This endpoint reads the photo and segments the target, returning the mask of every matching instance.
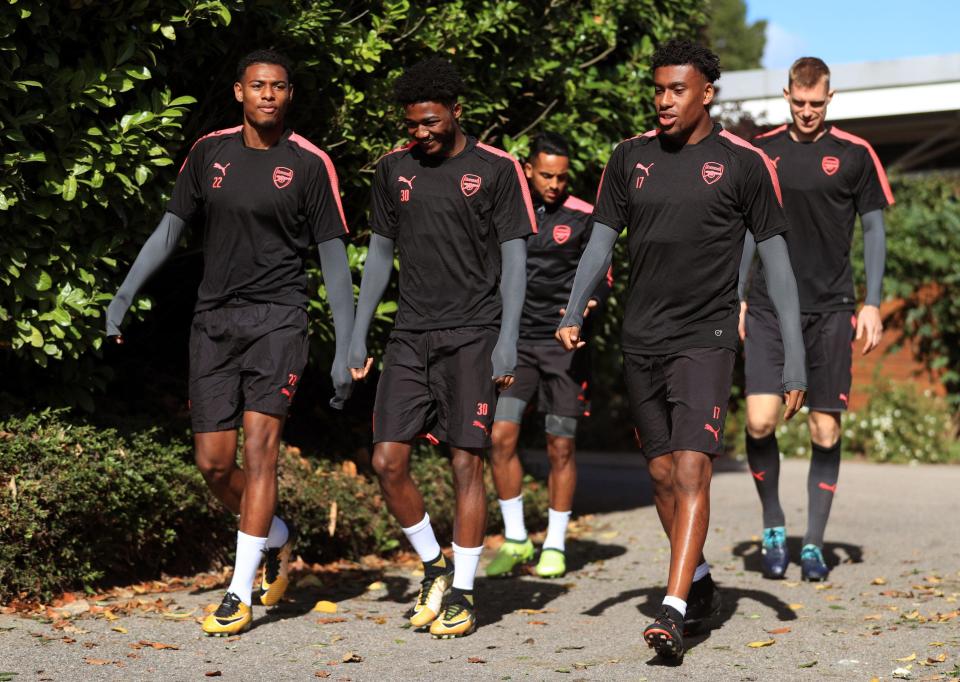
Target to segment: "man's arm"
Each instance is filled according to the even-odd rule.
[[[746,296],[746,286],[752,264],[756,250],[756,242],[751,231],[747,230],[744,241],[743,253],[739,269],[738,284],[738,299],[740,302],[740,310],[738,327],[738,331],[741,341],[744,341],[746,336],[745,321],[745,316],[747,307]]]
[[[330,402],[331,407],[341,410],[352,389],[352,378],[347,366],[347,356],[354,320],[353,286],[345,244],[342,239],[334,238],[318,244],[318,250],[327,296],[334,323],[336,342],[335,354],[331,372],[335,393]]]
[[[886,248],[885,229],[882,209],[877,209],[861,216],[864,240],[864,259],[866,278],[866,295],[864,303],[857,317],[857,325],[856,340],[864,339],[862,354],[865,355],[878,346],[882,336],[883,328],[879,308],[882,298],[882,283],[885,267]]]
[[[513,383],[517,360],[517,342],[519,334],[519,326],[526,290],[526,241],[522,237],[501,242],[501,264],[500,292],[502,305],[500,333],[492,355],[493,379],[501,389],[506,389]]]
[[[789,257],[786,241],[781,235],[776,235],[757,243],[757,247],[763,266],[768,293],[778,317],[784,351],[783,386],[786,402],[785,419],[792,417],[802,406],[807,386],[804,343],[802,334],[798,292],[795,277]]]
[[[584,313],[592,293],[611,265],[614,246],[619,235],[618,231],[600,222],[594,224],[592,234],[580,260],[564,316],[555,335],[558,341],[570,352],[586,344],[578,338],[583,323]]]
[[[372,365],[372,358],[367,357],[366,338],[370,324],[389,282],[393,266],[394,240],[374,232],[371,237],[364,266],[358,303],[349,347],[347,365],[354,380],[360,380],[366,377]]]
[[[186,222],[173,213],[167,212],[163,216],[154,231],[144,244],[123,282],[107,309],[106,320],[106,333],[108,337],[115,337],[118,343],[122,343],[121,326],[124,318],[130,306],[145,282],[153,275],[175,250],[185,227]]]

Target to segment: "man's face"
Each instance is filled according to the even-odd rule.
[[[525,173],[533,190],[547,205],[552,206],[564,198],[569,177],[569,160],[567,156],[557,155],[541,152],[524,165]]]
[[[827,106],[831,101],[834,91],[830,90],[827,76],[823,76],[817,84],[811,87],[803,87],[796,83],[791,84],[790,89],[784,89],[784,96],[789,104],[792,118],[797,131],[803,135],[811,135],[817,133],[823,126],[825,121]]]
[[[655,101],[660,133],[669,137],[685,137],[696,128],[701,121],[708,116],[706,107],[714,98],[714,87],[693,65],[671,65],[657,68],[654,73]]]
[[[244,119],[256,128],[269,129],[282,125],[288,107],[293,97],[293,87],[288,81],[288,75],[284,67],[276,64],[257,63],[249,65],[245,70],[242,80],[234,85],[235,97],[243,106]]]
[[[458,102],[451,106],[438,102],[421,102],[405,105],[404,110],[405,114],[404,123],[410,136],[419,146],[424,153],[431,156],[447,156],[454,146],[459,120],[462,110],[461,106]]]

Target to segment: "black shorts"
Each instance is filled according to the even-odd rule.
[[[498,335],[496,331],[485,327],[463,327],[452,329],[425,331],[393,331],[387,344],[384,360],[384,368],[378,384],[374,410],[373,427],[374,442],[407,442],[423,436],[434,443],[443,441],[454,447],[468,449],[489,447],[497,390],[492,378],[492,354]]]
[[[510,397],[529,403],[537,395],[537,409],[541,412],[558,416],[578,418],[589,415],[589,402],[588,397],[590,360],[588,349],[584,348],[574,352],[568,352],[559,343],[541,344],[525,343],[521,341],[518,345],[518,358],[514,384],[500,393],[500,397]]]
[[[723,431],[731,387],[735,353],[728,348],[693,348],[666,355],[642,355],[624,353],[624,371],[637,442],[644,456],[649,459],[680,450],[699,451],[713,456],[723,453]]]
[[[299,307],[270,303],[251,303],[238,306],[227,306],[195,313],[192,324],[190,339],[189,393],[192,425],[195,432],[211,432],[235,429],[242,425],[244,411],[251,411],[280,416],[285,416],[308,358],[307,312]]]
[[[806,356],[808,387],[806,405],[813,411],[833,412],[847,410],[852,380],[852,346],[856,331],[856,317],[849,311],[834,311],[821,313],[803,313],[801,319]],[[782,394],[783,348],[778,320],[775,312],[769,308],[748,306],[746,319],[745,364],[746,394]]]

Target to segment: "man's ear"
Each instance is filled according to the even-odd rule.
[[[524,171],[525,175],[528,179],[532,179],[533,175],[533,170],[532,166],[530,162],[525,162],[523,166]]]
[[[452,112],[455,120],[459,121],[462,113],[462,106],[459,102],[455,102],[452,108]]]
[[[783,88],[783,96],[785,100],[789,103],[791,101],[790,92],[788,88]]]
[[[716,94],[716,89],[714,84],[707,82],[704,89],[703,106],[709,106],[712,102]]]
[[[234,86],[234,90],[235,98],[237,102],[243,102],[243,90],[241,82],[235,82]]]

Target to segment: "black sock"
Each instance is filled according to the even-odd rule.
[[[448,599],[449,599],[449,603],[462,603],[471,607],[474,605],[474,596],[472,590],[468,591],[453,587],[450,591]]]
[[[780,503],[778,488],[780,465],[779,450],[775,431],[767,436],[756,439],[746,432],[746,447],[748,463],[762,506],[764,528],[780,527],[785,525],[785,517]]]
[[[436,558],[428,562],[423,562],[423,567],[425,575],[430,576],[434,576],[453,571],[452,570],[452,563],[446,560],[446,558],[442,551],[441,551]]]
[[[841,440],[839,439],[831,448],[825,448],[812,442],[812,454],[807,486],[808,490],[808,528],[803,541],[804,545],[811,544],[822,547],[825,528],[827,523],[838,480],[841,456]]]

